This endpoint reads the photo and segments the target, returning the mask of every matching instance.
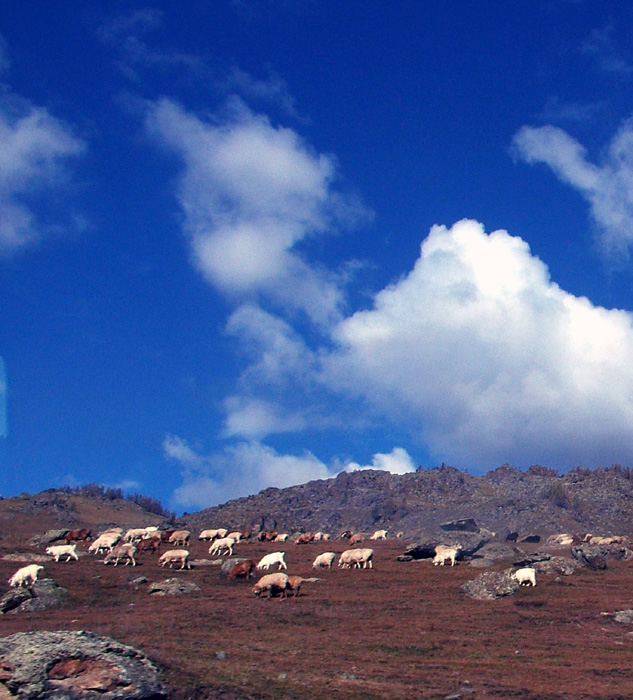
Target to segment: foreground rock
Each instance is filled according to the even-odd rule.
[[[165,690],[158,677],[158,670],[141,652],[133,647],[124,645],[113,639],[82,631],[39,632],[19,633],[0,639],[0,696],[34,700],[96,700],[158,700],[166,697]]]

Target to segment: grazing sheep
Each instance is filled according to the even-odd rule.
[[[323,567],[332,568],[333,563],[335,559],[336,555],[334,552],[324,552],[316,557],[312,565],[312,568],[319,568]]]
[[[276,572],[278,573],[268,574],[262,577],[254,586],[252,591],[255,596],[260,596],[263,592],[268,591],[268,597],[271,598],[277,593],[281,593],[281,598],[286,597],[286,593],[288,582],[288,577],[285,573]]]
[[[179,549],[177,550],[169,550],[161,555],[158,562],[161,567],[168,565],[172,568],[174,563],[181,563],[180,569],[192,569],[189,561],[190,551],[183,549]]]
[[[150,537],[141,539],[137,544],[137,551],[147,551],[156,552],[160,547],[162,543],[162,539],[158,533],[154,534],[156,535]]]
[[[243,535],[241,531],[232,531],[234,532],[229,532],[226,536],[226,538],[232,538],[236,543],[240,541],[243,537]]]
[[[114,532],[106,532],[101,534],[97,539],[93,541],[88,550],[91,553],[99,553],[103,550],[111,551],[115,544],[119,542],[121,538],[121,534],[113,531]]]
[[[255,577],[255,571],[257,567],[257,562],[253,560],[245,560],[235,564],[229,573],[229,578],[243,578],[247,579],[251,577]]]
[[[59,562],[62,555],[67,557],[66,561],[70,561],[71,558],[79,562],[79,558],[76,545],[72,544],[73,545],[53,545],[46,548],[46,554],[55,558],[55,562]]]
[[[373,561],[374,549],[365,548],[363,549],[352,549],[342,552],[339,559],[338,566],[344,568],[373,568]]]
[[[519,584],[521,586],[525,585],[536,586],[536,572],[534,568],[530,567],[527,567],[516,570],[513,575]]]
[[[130,563],[134,566],[136,566],[135,555],[137,551],[137,546],[130,542],[116,545],[109,554],[108,553],[102,562],[107,565],[110,561],[114,560],[114,565],[117,566],[120,560],[125,559],[126,566]]]
[[[126,531],[123,537],[124,542],[128,543],[132,543],[141,539],[145,536],[147,532],[146,528],[131,528]]]
[[[566,533],[559,533],[561,534],[551,535],[547,538],[546,544],[551,545],[557,545],[566,546],[574,544],[576,538],[572,534]]]
[[[233,555],[233,547],[236,543],[235,539],[227,536],[227,537],[215,540],[209,549],[209,553],[213,555],[218,555],[222,554],[223,550],[226,550],[229,555]]]
[[[360,544],[362,544],[365,540],[368,534],[360,532],[362,533],[357,533],[351,536],[349,542],[349,546],[353,547]]]
[[[17,570],[9,579],[8,582],[11,587],[17,587],[33,585],[37,579],[39,572],[45,567],[35,564],[31,564]]]
[[[451,566],[455,566],[456,559],[462,548],[458,545],[450,546],[441,544],[436,546],[435,551],[435,555],[433,559],[433,564],[443,566],[447,560],[450,560]]]
[[[265,555],[259,562],[257,566],[258,570],[268,570],[271,566],[278,565],[279,570],[288,568],[284,558],[286,553],[278,551]]]
[[[287,533],[281,533],[276,535],[276,537],[271,541],[276,542],[285,542],[289,539],[289,534]]]
[[[177,546],[179,545],[181,546],[186,545],[189,541],[190,535],[190,531],[186,530],[175,530],[170,536],[168,541],[169,543]]]
[[[310,532],[308,533],[304,533],[299,535],[296,539],[294,543],[295,545],[306,544],[314,541],[314,534]]]
[[[220,538],[226,537],[228,530],[221,528],[216,529],[206,529],[201,531],[198,537],[199,540],[204,540],[211,541]]]
[[[373,533],[369,539],[372,540],[386,540],[387,538],[387,530],[383,529],[384,530],[378,530]]]
[[[266,531],[262,530],[257,534],[256,539],[261,542],[271,541],[275,541],[278,535],[277,531],[274,530],[270,531]]]

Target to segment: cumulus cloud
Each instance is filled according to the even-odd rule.
[[[177,444],[177,450],[164,450],[167,456],[181,463],[184,468],[182,485],[175,490],[172,501],[176,508],[205,508],[231,499],[248,495],[268,487],[284,488],[316,479],[324,479],[335,475],[328,467],[308,451],[299,456],[280,454],[272,448],[256,441],[244,441],[228,446],[221,452],[207,456],[200,455],[179,438],[172,438],[166,444]]]
[[[391,453],[378,453],[373,456],[371,465],[362,466],[354,462],[349,462],[344,469],[347,471],[354,471],[370,469],[386,471],[400,475],[416,471],[416,466],[406,450],[400,447],[395,447]]]
[[[273,126],[266,117],[253,114],[241,103],[229,120],[217,123],[186,112],[174,102],[163,99],[150,108],[147,122],[149,130],[166,146],[174,150],[185,163],[177,196],[185,216],[184,228],[190,240],[195,264],[210,282],[229,295],[238,298],[264,295],[285,307],[304,310],[315,322],[326,324],[338,316],[342,297],[337,278],[329,272],[305,261],[299,250],[299,244],[307,238],[323,233],[364,211],[356,203],[337,195],[332,189],[336,174],[336,163],[332,157],[314,152],[291,129]]]
[[[610,255],[628,256],[633,245],[633,119],[628,119],[616,134],[598,164],[591,163],[583,146],[563,130],[554,126],[524,127],[514,136],[513,143],[516,153],[528,163],[543,163],[549,166],[559,179],[577,189],[589,203],[592,216],[599,230],[601,243],[605,252]]]
[[[13,110],[5,106],[0,108],[0,254],[10,254],[40,238],[48,228],[40,219],[34,200],[44,191],[58,185],[64,178],[66,160],[79,154],[84,150],[84,144],[72,134],[68,126],[51,116],[44,108],[30,108],[17,117]]]
[[[525,466],[538,462],[557,467],[598,464],[633,459],[633,319],[630,313],[593,306],[589,300],[568,294],[551,281],[546,266],[530,253],[527,243],[500,230],[487,235],[480,223],[464,220],[449,228],[435,225],[422,245],[420,257],[409,275],[376,294],[371,310],[357,312],[337,325],[334,335],[340,349],[326,360],[322,377],[348,395],[360,396],[389,423],[407,427],[440,458],[464,467],[484,469],[506,461]]]

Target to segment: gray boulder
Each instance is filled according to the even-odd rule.
[[[445,531],[455,531],[464,532],[479,533],[480,529],[474,518],[461,518],[463,519],[452,520],[441,524],[440,528]]]
[[[594,570],[605,570],[607,567],[606,555],[600,546],[594,545],[583,544],[576,547],[573,547],[571,551],[573,557],[580,565],[589,567]]]
[[[513,569],[509,569],[502,572],[485,572],[481,574],[475,579],[467,582],[460,587],[470,598],[480,600],[492,600],[509,595],[513,595],[520,588],[519,584],[513,576]]]
[[[484,558],[493,562],[507,560],[511,560],[515,558],[518,550],[514,547],[501,542],[488,542],[478,549],[473,554],[473,559],[470,565],[477,565],[473,563],[478,559]]]
[[[159,595],[177,595],[188,594],[200,590],[199,586],[194,582],[176,578],[170,578],[160,582],[155,582],[149,585],[148,591],[150,594]]]
[[[533,567],[538,573],[545,574],[560,575],[567,576],[573,574],[582,564],[577,560],[543,551],[538,551],[519,559],[517,559],[513,562],[516,567]]]
[[[166,699],[165,689],[159,679],[157,668],[136,648],[124,645],[113,639],[84,631],[44,631],[14,634],[0,639],[0,692],[5,689],[5,695],[24,700],[150,700]]]
[[[26,588],[10,589],[0,600],[0,613],[5,614],[11,612],[34,612],[57,606],[62,602],[63,596],[68,592],[65,588],[58,586],[53,579],[48,578],[36,581],[32,586]]]
[[[43,534],[33,536],[28,542],[29,545],[34,546],[41,546],[48,545],[62,539],[69,531],[68,527],[65,529],[52,529]]]

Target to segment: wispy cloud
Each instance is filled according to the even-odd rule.
[[[152,106],[147,119],[148,129],[157,139],[180,155],[184,164],[178,195],[185,218],[184,228],[189,238],[196,265],[211,283],[235,299],[264,297],[286,307],[305,311],[314,322],[327,325],[339,315],[342,297],[338,278],[327,270],[306,262],[299,248],[302,240],[334,231],[341,223],[367,216],[367,211],[355,201],[335,193],[336,163],[332,157],[313,152],[292,129],[272,126],[266,117],[253,114],[242,103],[229,119],[217,124],[187,112],[174,102],[164,99]]]
[[[524,127],[514,136],[513,145],[518,156],[530,164],[541,163],[548,165],[559,179],[577,189],[590,204],[592,216],[599,230],[600,242],[605,253],[610,256],[628,258],[633,241],[633,120],[629,119],[619,128],[598,164],[590,162],[585,148],[565,131],[554,126]]]
[[[633,71],[633,63],[625,57],[623,53],[618,50],[615,34],[615,25],[608,24],[603,27],[593,31],[583,44],[582,51],[586,54],[593,56],[596,60],[599,67],[602,71],[616,75],[630,75]]]
[[[73,134],[69,126],[50,115],[46,109],[21,105],[16,113],[15,100],[10,104],[6,102],[0,106],[0,254],[10,254],[41,238],[46,232],[51,230],[50,225],[39,216],[35,201],[43,192],[58,188],[66,180],[68,160],[81,154],[85,147],[84,143]]]

